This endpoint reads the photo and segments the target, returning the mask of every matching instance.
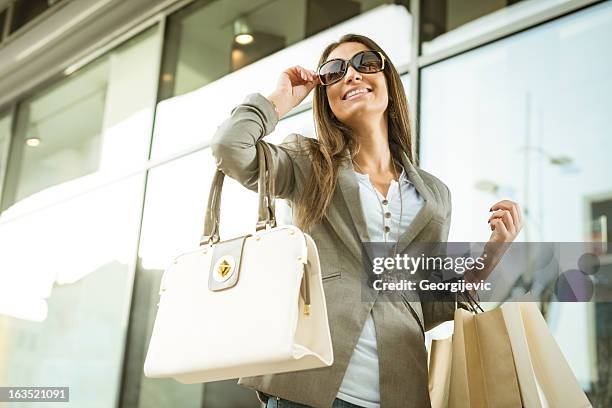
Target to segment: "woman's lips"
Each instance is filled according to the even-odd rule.
[[[352,96],[345,99],[343,100],[347,101],[355,99],[357,99],[366,95],[372,92],[373,91],[368,91],[366,92],[360,92]]]

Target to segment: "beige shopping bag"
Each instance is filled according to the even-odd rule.
[[[521,397],[509,338],[502,312],[499,308],[482,313],[474,314],[458,308],[455,313],[455,327],[453,337],[451,375],[449,389],[449,408],[505,408],[521,407]]]
[[[454,317],[454,331],[452,337],[452,352],[450,382],[449,387],[448,406],[451,408],[470,408],[470,402],[465,344],[464,329],[463,321],[466,316],[471,316],[471,314],[461,309],[456,309]]]
[[[452,351],[452,336],[445,339],[434,339],[432,341],[429,359],[429,389],[431,404],[432,408],[446,408],[448,404]]]
[[[501,308],[510,339],[524,407],[528,408],[569,407],[573,408],[592,407],[590,403],[575,377],[556,342],[550,332],[545,320],[534,302],[515,302],[504,304]]]

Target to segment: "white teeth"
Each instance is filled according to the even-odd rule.
[[[369,90],[365,88],[361,88],[359,89],[353,90],[348,93],[345,97],[345,99],[348,99],[356,94],[365,93],[369,92]]]

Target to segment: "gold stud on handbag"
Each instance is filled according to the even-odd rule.
[[[294,225],[277,226],[274,211],[274,171],[272,158],[265,143],[257,142],[259,168],[259,216],[254,233],[222,241],[219,236],[220,201],[224,174],[217,169],[210,191],[203,235],[198,249],[178,255],[163,274],[160,287],[160,300],[144,366],[145,376],[155,378],[174,378],[183,383],[197,383],[331,366],[333,362],[332,346],[317,248],[312,238]]]

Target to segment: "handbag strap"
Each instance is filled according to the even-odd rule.
[[[256,143],[259,173],[258,180],[259,207],[258,214],[258,221],[256,225],[256,231],[269,227],[271,228],[276,226],[275,210],[275,204],[274,200],[275,194],[274,173],[273,158],[266,143],[259,141]],[[220,241],[219,229],[220,217],[221,195],[225,175],[221,170],[217,169],[212,181],[209,194],[203,234],[200,241],[200,245],[215,243]]]

